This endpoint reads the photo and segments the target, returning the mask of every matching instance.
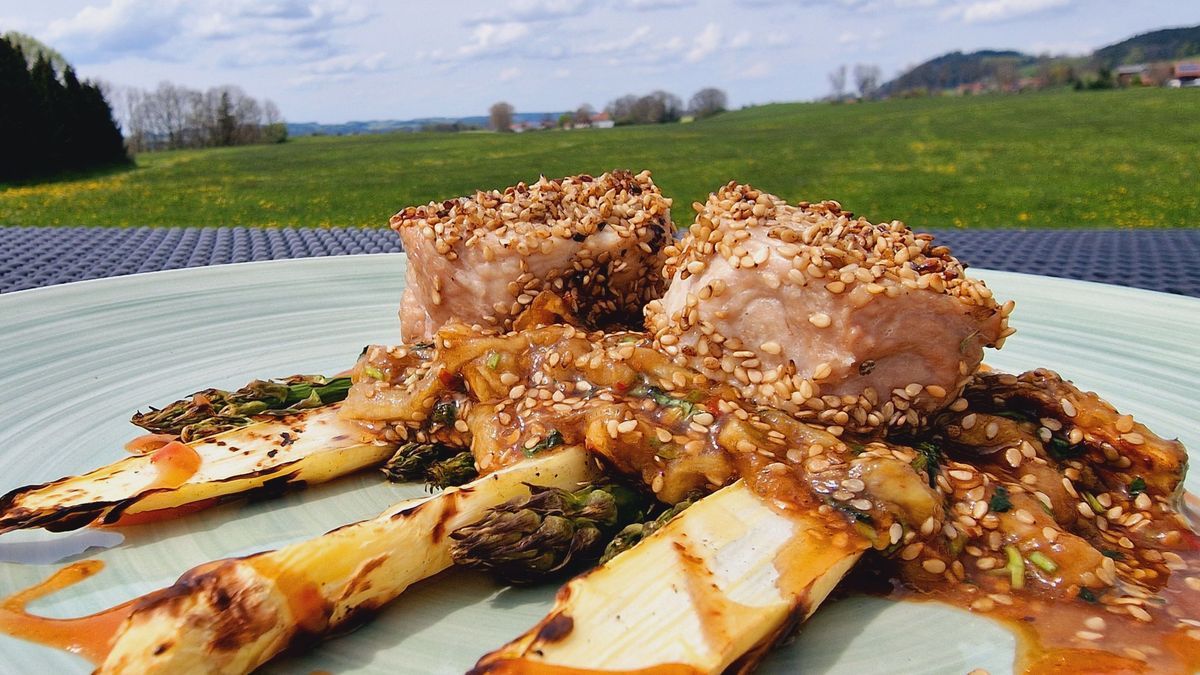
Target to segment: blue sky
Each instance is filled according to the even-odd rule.
[[[1037,53],[1081,53],[1147,30],[1200,23],[1200,4],[1175,0],[575,0],[534,0],[365,2],[358,0],[59,0],[0,0],[0,29],[25,31],[61,50],[84,76],[148,88],[165,79],[198,88],[221,84],[237,84],[254,96],[275,100],[289,121],[335,121],[484,114],[491,103],[506,99],[519,111],[565,110],[586,102],[598,108],[619,95],[665,89],[686,98],[705,85],[726,89],[733,105],[816,98],[828,92],[827,74],[839,64],[874,63],[889,77],[908,66],[953,49],[1014,48]]]

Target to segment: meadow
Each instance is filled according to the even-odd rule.
[[[676,220],[690,222],[690,204],[732,178],[791,199],[837,199],[854,212],[879,220],[899,219],[920,227],[1194,227],[1200,215],[1200,91],[1154,89],[896,100],[856,104],[796,103],[759,106],[688,124],[518,134],[430,133],[300,138],[281,144],[140,154],[133,169],[43,183],[0,187],[0,225],[213,226],[381,226],[401,207],[547,176],[601,172],[614,168],[650,169],[664,192],[676,200]]]

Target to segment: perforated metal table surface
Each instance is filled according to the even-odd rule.
[[[0,293],[82,280],[161,270],[247,261],[401,251],[399,239],[387,228],[267,229],[232,227],[178,228],[22,227],[0,226]],[[1111,283],[1200,298],[1200,230],[935,230],[936,241],[950,246],[957,257],[976,267]]]

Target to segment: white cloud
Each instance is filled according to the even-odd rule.
[[[517,42],[529,34],[530,29],[527,24],[515,22],[506,22],[502,23],[487,23],[478,25],[473,29],[470,42],[459,47],[455,52],[461,58],[471,58],[494,53]]]
[[[736,34],[730,42],[728,46],[732,49],[739,49],[744,48],[750,45],[752,41],[752,36],[751,32],[747,30],[743,30]]]
[[[568,78],[571,74],[571,70],[567,68],[560,67],[555,69],[552,73],[552,77],[556,79],[564,79]]]
[[[1066,6],[1072,0],[974,0],[949,7],[943,11],[943,18],[958,18],[967,23],[979,23],[999,21],[1020,17]]]
[[[70,18],[53,20],[48,26],[46,37],[49,42],[72,46],[70,52],[81,55],[84,60],[98,57],[150,51],[172,40],[186,28],[184,19],[188,11],[178,1],[156,2],[152,0],[114,0],[106,6],[86,6]]]
[[[764,61],[760,61],[753,64],[739,72],[739,76],[748,79],[763,79],[769,76],[771,72],[771,68],[770,64]]]
[[[702,32],[695,37],[692,47],[687,53],[685,58],[690,63],[697,63],[716,51],[721,42],[722,33],[717,24],[709,22],[705,27]]]
[[[86,63],[101,63],[128,56],[167,61],[213,52],[206,49],[214,42],[226,42],[216,60],[220,63],[238,67],[259,64],[284,63],[305,63],[328,58],[345,51],[335,45],[332,36],[335,31],[362,23],[373,15],[364,5],[346,0],[285,0],[263,3],[252,0],[206,0],[187,2],[180,0],[108,0],[106,4],[87,5],[72,16],[49,21],[44,39],[61,46],[70,58]]]
[[[584,15],[592,10],[596,3],[585,0],[512,0],[502,9],[467,17],[466,25],[512,22],[532,23],[565,19]]]
[[[509,67],[501,70],[498,76],[499,82],[508,82],[516,79],[520,77],[523,71],[518,67]]]
[[[648,11],[686,7],[696,4],[696,0],[623,0],[622,4],[625,8],[637,11]]]

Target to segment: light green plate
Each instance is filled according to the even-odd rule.
[[[165,272],[85,282],[0,296],[0,491],[81,472],[123,456],[121,445],[138,431],[126,422],[131,412],[209,386],[236,387],[255,377],[335,372],[352,364],[364,344],[398,341],[397,309],[403,284],[404,256],[395,254],[254,263]],[[1093,388],[1161,433],[1200,449],[1194,412],[1200,379],[1200,300],[1101,285],[978,270],[1000,297],[1018,301],[1013,321],[1019,332],[988,362],[1006,371],[1049,366],[1086,388]],[[370,471],[272,501],[225,506],[174,522],[126,529],[123,544],[68,558],[100,557],[108,565],[102,574],[31,607],[52,617],[87,614],[171,583],[185,570],[203,561],[277,547],[374,514],[399,499],[421,493],[419,487],[390,485]],[[306,654],[271,665],[269,672],[464,672],[482,654],[530,627],[549,607],[554,588],[504,590],[480,575],[449,573],[413,587],[369,625]],[[1005,630],[983,619],[932,604],[903,604],[863,597],[822,607],[797,640],[771,657],[763,671],[825,673],[910,672],[964,673],[979,666],[997,674],[1011,670],[1013,640]],[[73,656],[0,635],[0,672],[86,673],[89,664]],[[0,536],[0,560],[44,560],[91,543],[112,544],[87,530],[83,534],[12,533]],[[3,562],[0,566],[0,595],[7,595],[47,577],[58,565]]]

